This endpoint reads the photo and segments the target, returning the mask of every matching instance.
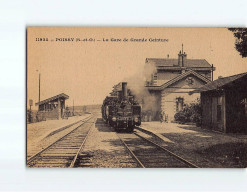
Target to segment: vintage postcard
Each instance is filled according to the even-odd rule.
[[[26,163],[27,167],[90,168],[245,168],[247,164],[247,43],[247,28],[191,28],[117,27],[27,27],[27,92],[26,107],[27,140]]]

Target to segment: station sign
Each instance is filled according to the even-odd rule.
[[[31,99],[29,99],[29,105],[32,106],[33,106],[33,100]]]

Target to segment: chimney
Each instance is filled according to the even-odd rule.
[[[187,60],[187,55],[184,51],[183,53],[183,43],[182,46],[182,52],[181,49],[178,55],[178,65],[184,67],[184,62],[186,58]]]
[[[184,62],[187,57],[187,54],[184,52],[182,56],[182,65],[184,68]]]
[[[127,82],[122,82],[122,97],[125,101],[128,97],[127,92]]]
[[[182,58],[181,49],[178,55],[178,65],[181,66],[182,64]]]
[[[169,59],[169,53],[167,56],[167,59]]]
[[[187,60],[187,54],[185,52],[183,53],[180,51],[178,55],[178,65],[184,67],[184,62],[186,58]]]

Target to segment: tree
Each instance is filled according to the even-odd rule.
[[[233,32],[235,39],[236,37],[235,46],[236,50],[239,52],[242,57],[247,57],[247,28],[228,28],[229,30]]]
[[[199,126],[201,122],[201,105],[199,97],[195,102],[184,106],[183,110],[182,110],[178,112],[174,115],[175,121],[179,122],[180,123],[187,123],[192,122]]]

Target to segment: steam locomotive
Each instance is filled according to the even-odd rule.
[[[118,132],[122,130],[129,132],[133,132],[135,126],[140,126],[141,124],[141,106],[136,102],[134,96],[130,94],[132,93],[127,88],[127,82],[123,82],[116,86],[115,86],[113,91],[111,94],[111,96],[107,96],[103,102],[102,109],[102,116],[103,120],[111,126]],[[120,85],[121,87],[118,86]]]

